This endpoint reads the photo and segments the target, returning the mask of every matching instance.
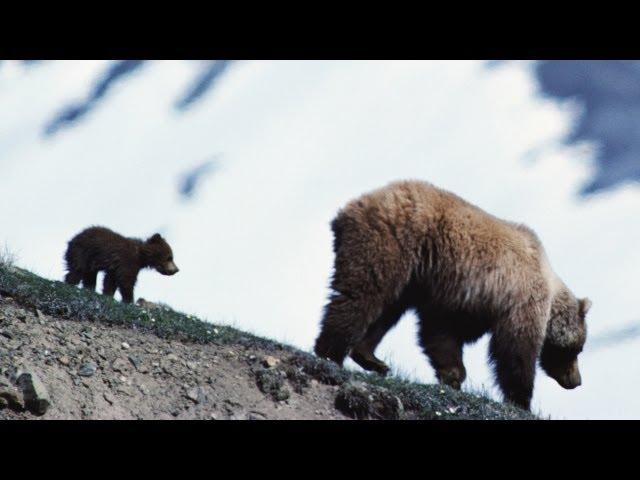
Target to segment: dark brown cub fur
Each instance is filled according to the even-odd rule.
[[[134,298],[134,288],[139,271],[143,268],[153,268],[163,275],[173,275],[179,271],[173,260],[173,254],[171,248],[165,240],[157,233],[145,241],[134,238],[126,238],[104,227],[90,227],[78,234],[69,242],[65,257],[68,272],[65,277],[65,283],[76,285],[82,281],[83,287],[95,291],[97,274],[100,270],[105,272],[103,294],[113,296],[119,288],[124,303],[132,303]]]
[[[463,346],[491,331],[490,355],[497,381],[508,401],[529,409],[538,357],[544,370],[566,388],[573,388],[581,383],[576,359],[586,339],[585,316],[589,306],[588,299],[578,300],[551,269],[543,247],[535,233],[525,226],[496,218],[453,194],[425,182],[408,181],[394,183],[350,202],[333,221],[335,261],[331,297],[323,316],[321,332],[315,343],[315,353],[341,364],[347,355],[364,368],[386,374],[389,368],[373,354],[381,340],[407,310],[415,309],[420,321],[419,341],[440,382],[459,388],[467,376],[462,359]]]

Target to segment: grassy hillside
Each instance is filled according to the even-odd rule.
[[[124,304],[109,298],[55,281],[51,281],[7,264],[0,264],[0,295],[11,298],[20,305],[57,318],[82,322],[96,322],[153,334],[162,338],[197,344],[240,345],[283,354],[288,358],[276,369],[260,369],[255,371],[256,384],[263,393],[273,395],[274,401],[278,401],[285,380],[296,391],[302,392],[311,381],[336,386],[335,409],[352,418],[400,419],[535,419],[531,414],[510,405],[502,404],[480,396],[453,390],[444,386],[419,384],[393,377],[387,378],[350,371],[289,346],[240,331],[231,327],[204,322],[192,316],[177,312],[166,306],[147,308]]]

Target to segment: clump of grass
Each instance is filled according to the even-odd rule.
[[[376,375],[366,374],[354,374],[361,378],[365,377],[369,383],[387,389],[401,400],[409,416],[418,419],[475,419],[496,420],[503,419],[518,420],[537,419],[531,413],[509,404],[497,402],[485,397],[453,389],[444,385],[433,384],[427,385],[392,377],[384,378]]]

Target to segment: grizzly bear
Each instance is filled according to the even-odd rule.
[[[76,286],[81,280],[84,288],[95,290],[98,271],[105,271],[103,290],[103,295],[114,296],[116,289],[120,290],[123,302],[132,304],[134,297],[134,288],[139,271],[143,268],[153,268],[163,275],[173,275],[179,271],[173,260],[173,252],[167,242],[157,233],[152,236],[145,241],[134,238],[126,238],[104,227],[91,227],[82,231],[69,241],[65,257],[68,272],[65,277],[65,282]]]
[[[420,181],[402,181],[393,183],[350,202],[333,220],[335,263],[331,287],[333,291],[321,322],[321,332],[315,343],[315,354],[342,364],[347,354],[364,369],[386,374],[389,368],[374,355],[377,345],[407,310],[414,309],[419,319],[419,341],[440,382],[459,389],[466,377],[462,356],[463,347],[491,331],[490,356],[496,379],[506,400],[526,409],[530,409],[537,359],[545,372],[566,389],[576,388],[581,382],[577,361],[586,339],[585,316],[590,306],[589,299],[577,299],[552,270],[540,240],[529,227],[496,218],[452,193]]]

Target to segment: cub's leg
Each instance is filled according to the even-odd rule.
[[[504,395],[506,401],[517,405],[524,409],[529,410],[533,391],[537,359],[543,344],[545,332],[544,307],[528,306],[511,313],[509,317],[497,322],[490,343],[490,358],[493,363],[496,379]]]
[[[65,276],[65,283],[72,285],[78,285],[82,279],[83,276],[82,273],[74,270],[70,270]]]
[[[113,297],[117,288],[117,279],[114,273],[110,271],[106,271],[103,283],[103,294],[107,296]]]
[[[389,330],[395,326],[407,308],[406,304],[402,301],[398,301],[384,311],[382,315],[368,328],[364,337],[351,351],[350,356],[356,363],[366,370],[370,371],[374,371],[384,376],[389,372],[389,367],[382,361],[376,357],[374,353],[378,345]]]
[[[118,278],[118,287],[120,291],[122,298],[123,303],[133,303],[134,297],[134,288],[136,281],[136,277],[126,276],[122,276]]]
[[[97,271],[90,271],[84,273],[82,279],[83,288],[93,291],[95,291],[97,278]]]

